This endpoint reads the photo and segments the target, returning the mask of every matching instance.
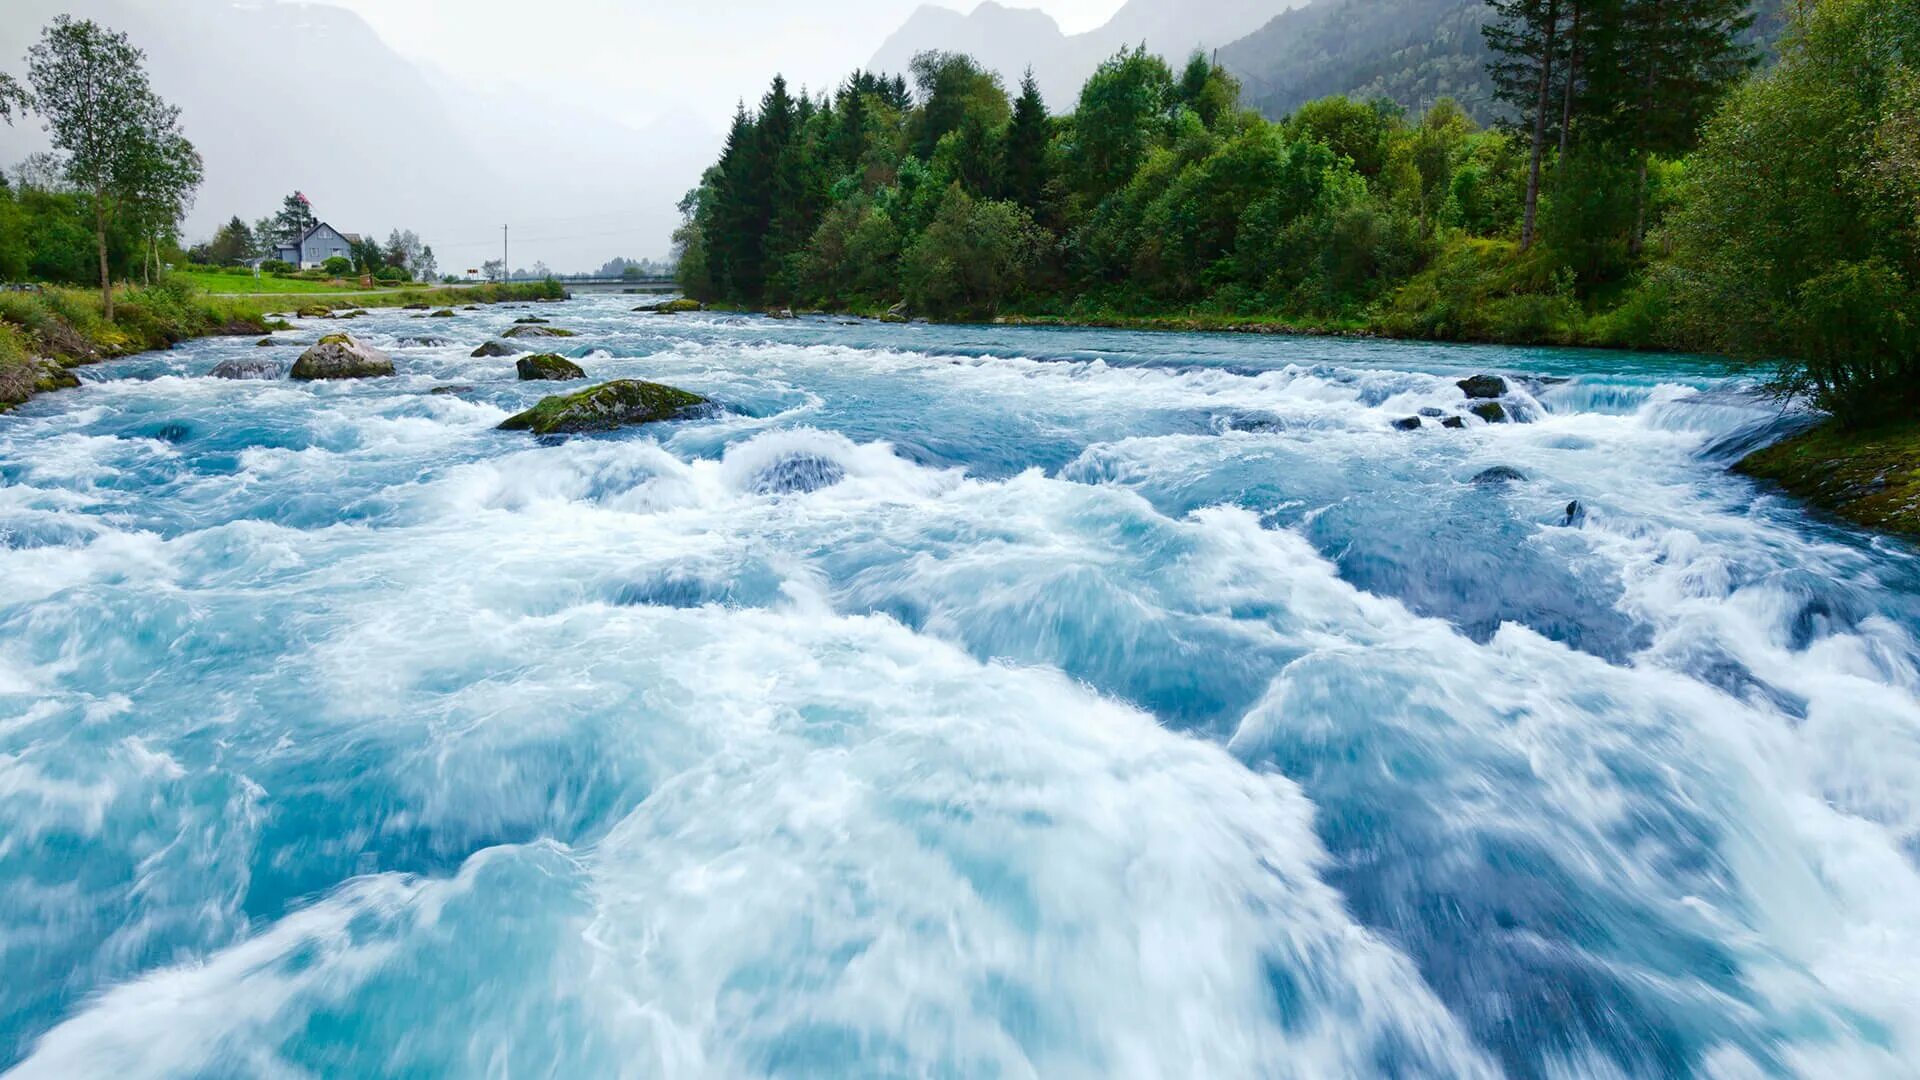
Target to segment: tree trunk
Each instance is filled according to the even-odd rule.
[[[1554,55],[1557,43],[1558,0],[1549,0],[1546,23],[1542,31],[1540,63],[1534,112],[1529,171],[1521,240],[1521,251],[1529,250],[1535,238],[1541,169],[1550,96]]]
[[[1648,153],[1643,149],[1639,155],[1638,178],[1636,187],[1635,222],[1629,245],[1629,256],[1637,259],[1643,251],[1645,238],[1648,188]]]
[[[1635,192],[1635,223],[1629,241],[1629,256],[1636,259],[1640,256],[1644,246],[1648,178],[1649,136],[1646,126],[1652,111],[1656,73],[1658,62],[1656,50],[1661,10],[1660,0],[1653,0],[1652,17],[1648,24],[1649,40],[1643,43],[1646,59],[1639,113],[1640,145],[1638,149],[1638,176]]]
[[[104,317],[110,324],[114,318],[113,296],[108,264],[105,203],[100,193],[96,192],[94,202],[98,262],[103,301]]]
[[[1560,176],[1564,171],[1569,148],[1574,96],[1579,64],[1580,30],[1582,15],[1582,7],[1579,0],[1574,0],[1568,46],[1568,61],[1566,70],[1559,138],[1559,169],[1556,173],[1556,191]]]

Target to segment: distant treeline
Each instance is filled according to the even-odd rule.
[[[1690,348],[1797,361],[1786,376],[1829,406],[1860,418],[1920,402],[1915,356],[1920,272],[1920,0],[1815,0],[1798,8],[1776,65],[1755,73],[1742,0],[1494,0],[1486,27],[1491,79],[1518,122],[1486,131],[1446,99],[1413,117],[1391,102],[1322,98],[1273,123],[1242,107],[1235,79],[1201,55],[1176,70],[1140,49],[1116,54],[1087,81],[1071,114],[1050,115],[1030,77],[1011,98],[997,76],[960,54],[923,53],[906,78],[858,72],[828,96],[795,95],[777,76],[756,109],[737,113],[720,159],[683,203],[678,273],[693,296],[733,304],[880,310],[900,301],[933,317],[1048,316],[1086,320],[1271,320],[1309,328],[1358,327],[1412,336]]]

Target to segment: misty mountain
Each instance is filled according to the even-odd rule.
[[[1243,81],[1245,103],[1274,118],[1286,115],[1308,100],[1339,93],[1366,100],[1385,97],[1417,113],[1439,97],[1451,96],[1483,122],[1497,118],[1499,111],[1485,67],[1489,55],[1480,30],[1492,13],[1484,0],[1314,0],[1309,5],[1281,13],[1258,30],[1220,49],[1217,59]],[[1783,0],[1756,0],[1756,22],[1748,37],[1763,48],[1777,40],[1783,23]]]
[[[914,54],[929,50],[967,53],[1001,75],[1010,89],[1016,86],[1024,71],[1031,67],[1050,108],[1061,112],[1071,107],[1083,82],[1101,62],[1122,48],[1142,44],[1178,65],[1193,49],[1210,50],[1244,36],[1302,0],[1129,0],[1106,24],[1082,34],[1066,35],[1049,15],[1033,9],[1014,8],[987,0],[967,14],[932,5],[920,7],[883,44],[868,66],[882,72],[905,72]]]
[[[192,0],[7,0],[10,14],[0,22],[0,69],[24,75],[24,53],[46,22],[59,12],[90,18],[122,32],[147,53],[154,89],[182,109],[182,125],[205,159],[206,179],[187,224],[188,237],[204,236],[233,214],[249,220],[276,210],[281,196],[298,188],[312,198],[317,214],[345,230],[383,235],[392,228],[412,228],[434,247],[444,270],[462,269],[497,249],[502,222],[522,222],[528,246],[515,245],[515,261],[590,266],[623,249],[663,255],[677,217],[673,206],[717,147],[718,137],[683,121],[655,133],[626,129],[554,102],[470,92],[395,53],[356,14],[323,4]],[[31,118],[11,129],[0,128],[0,167],[47,146],[37,121]]]

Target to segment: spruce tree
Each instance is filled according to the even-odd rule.
[[[1001,197],[1012,200],[1039,216],[1047,181],[1047,154],[1053,126],[1031,68],[1024,75],[1006,132],[999,189]]]
[[[1562,47],[1563,0],[1488,0],[1496,15],[1483,29],[1484,38],[1496,57],[1487,66],[1495,87],[1496,98],[1514,107],[1531,137],[1521,240],[1522,251],[1531,247],[1535,236],[1541,170],[1556,62]]]

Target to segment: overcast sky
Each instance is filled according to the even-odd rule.
[[[397,50],[465,82],[562,95],[567,101],[634,124],[678,108],[696,113],[709,127],[723,128],[735,100],[756,98],[776,70],[795,83],[822,88],[864,63],[923,0],[705,0],[545,0],[533,5],[524,0],[323,0],[358,12]],[[1122,0],[1008,0],[1007,6],[1044,9],[1070,33],[1098,27],[1118,9]],[[940,4],[964,12],[976,6],[971,0]]]

